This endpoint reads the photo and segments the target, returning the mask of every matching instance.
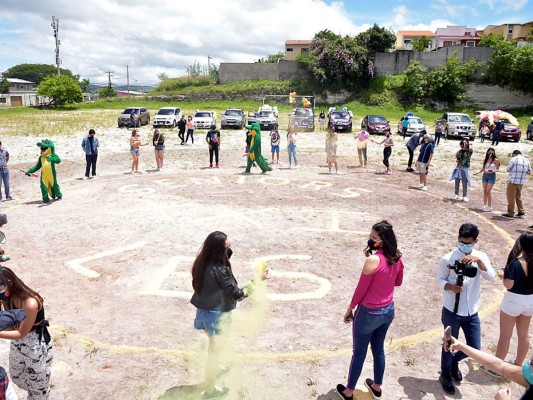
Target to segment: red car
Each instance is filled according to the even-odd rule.
[[[391,132],[390,124],[388,120],[384,116],[374,115],[368,115],[363,118],[361,124],[361,128],[366,129],[371,134],[385,134]]]
[[[521,137],[521,129],[517,126],[510,124],[509,120],[505,119],[498,120],[502,122],[503,122],[504,126],[503,130],[500,132],[500,141],[508,140],[508,141],[512,140],[515,142],[519,142],[519,141]],[[492,140],[492,137],[494,132],[492,129],[490,135],[490,140]]]

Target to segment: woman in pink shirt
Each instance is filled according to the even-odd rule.
[[[402,254],[397,248],[397,241],[392,227],[387,221],[383,220],[372,227],[368,244],[364,251],[366,258],[362,272],[351,302],[344,316],[344,323],[353,322],[353,354],[350,366],[347,385],[337,384],[337,393],[344,399],[352,399],[356,384],[360,376],[367,352],[368,346],[370,344],[374,360],[374,379],[365,379],[365,385],[372,394],[375,399],[381,398],[381,389],[385,367],[384,343],[386,334],[395,314],[393,298],[394,288],[402,284],[404,266],[401,258]],[[373,256],[373,251],[378,251]]]

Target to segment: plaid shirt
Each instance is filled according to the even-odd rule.
[[[525,184],[526,180],[528,174],[531,174],[531,166],[529,160],[525,158],[520,154],[513,157],[510,162],[507,168],[509,175],[507,182],[519,185]]]

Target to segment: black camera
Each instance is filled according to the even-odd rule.
[[[478,268],[469,264],[456,260],[453,265],[448,265],[448,268],[456,273],[457,276],[456,283],[457,286],[463,286],[464,276],[472,278],[477,275]],[[457,314],[458,310],[460,296],[460,292],[457,292],[455,298],[454,314]]]
[[[454,265],[448,265],[448,268],[452,270],[456,273],[457,277],[456,284],[458,286],[462,286],[464,281],[464,276],[472,278],[477,275],[478,268],[469,264],[456,260]]]

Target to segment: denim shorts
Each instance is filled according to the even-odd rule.
[[[140,153],[140,149],[138,149],[130,148],[130,153],[133,155],[139,155]]]
[[[223,329],[227,328],[231,322],[231,312],[223,312],[216,310],[209,310],[197,309],[196,316],[194,323],[194,328],[198,330],[206,330],[208,337],[220,335]]]
[[[488,173],[484,172],[482,176],[482,183],[489,183],[494,184],[496,180],[496,174],[494,173]]]
[[[165,149],[165,145],[163,144],[158,144],[154,146],[156,151],[166,150]]]
[[[279,145],[271,145],[271,153],[279,153],[280,150]]]

